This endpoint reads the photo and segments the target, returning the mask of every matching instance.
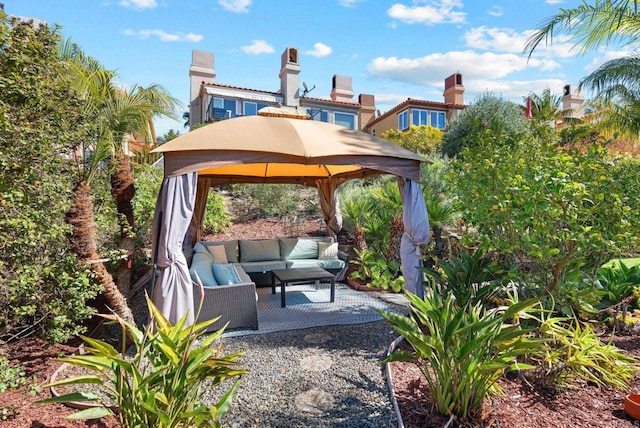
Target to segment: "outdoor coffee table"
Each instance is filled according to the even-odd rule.
[[[292,283],[303,283],[314,282],[318,283],[323,282],[329,282],[331,286],[330,293],[330,302],[335,302],[335,276],[329,272],[321,268],[315,267],[310,268],[302,268],[278,269],[272,270],[272,294],[275,294],[276,290],[276,281],[280,281],[281,297],[281,306],[283,309],[286,305],[285,294],[285,286]]]

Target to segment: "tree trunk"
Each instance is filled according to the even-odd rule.
[[[124,249],[127,253],[127,258],[121,261],[118,270],[117,279],[119,291],[125,296],[129,296],[131,291],[132,277],[132,263],[135,250],[134,228],[135,224],[133,206],[131,201],[135,195],[134,179],[128,157],[123,152],[117,152],[112,159],[113,168],[113,172],[111,176],[111,193],[116,203],[119,216],[120,228],[120,248]]]
[[[401,261],[400,252],[401,242],[404,231],[404,227],[403,222],[401,216],[392,221],[389,234],[389,245],[385,255],[387,261],[395,261],[399,266]]]
[[[72,226],[72,230],[68,237],[71,248],[82,262],[89,263],[90,269],[95,273],[97,281],[103,288],[103,295],[108,305],[113,311],[127,322],[135,325],[135,321],[131,310],[128,306],[126,299],[115,284],[112,277],[106,269],[103,263],[98,261],[93,205],[90,189],[86,182],[81,182],[74,190],[72,205],[65,215],[66,221]]]
[[[354,233],[354,246],[358,249],[362,251],[363,250],[367,250],[368,248],[365,237],[364,232],[362,228],[357,228]]]

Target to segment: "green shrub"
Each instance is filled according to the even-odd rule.
[[[552,292],[569,272],[577,268],[594,269],[603,262],[636,246],[640,235],[637,222],[631,221],[636,215],[625,202],[625,198],[618,190],[617,177],[611,174],[611,163],[602,145],[593,145],[582,151],[575,149],[561,149],[554,145],[521,140],[515,147],[497,146],[486,140],[478,150],[468,151],[467,156],[452,163],[452,179],[456,184],[457,204],[467,224],[472,225],[477,234],[467,236],[478,240],[484,248],[499,254],[503,262],[519,268],[532,282],[543,284],[548,292]]]
[[[516,357],[535,351],[538,345],[525,337],[528,332],[517,325],[507,323],[536,301],[524,301],[514,305],[506,310],[500,309],[485,310],[481,304],[459,306],[451,293],[443,300],[433,288],[423,300],[410,293],[406,293],[410,303],[411,317],[388,311],[380,311],[381,315],[413,346],[413,352],[396,351],[383,361],[411,361],[418,365],[426,378],[429,388],[429,394],[438,412],[444,415],[453,415],[458,423],[465,424],[477,423],[481,420],[484,398],[497,391],[496,382],[506,370],[530,368],[526,364],[517,364]]]
[[[351,273],[351,277],[363,282],[370,287],[380,288],[398,293],[404,291],[404,279],[399,264],[394,261],[387,261],[383,259],[375,257],[373,252],[369,250],[360,250],[355,248],[356,258],[349,261],[358,268]]]
[[[528,122],[522,113],[521,107],[513,102],[505,100],[489,93],[483,94],[459,114],[454,121],[450,123],[443,137],[441,150],[443,154],[449,157],[455,157],[459,155],[472,159],[471,153],[461,153],[466,149],[477,149],[481,141],[489,139],[491,145],[506,147],[512,146],[521,140],[528,132]]]
[[[220,427],[220,418],[229,410],[241,376],[247,370],[234,368],[241,353],[222,356],[219,348],[213,344],[222,336],[224,328],[207,336],[205,329],[219,318],[194,325],[185,328],[186,314],[173,327],[147,297],[151,321],[145,330],[141,331],[133,325],[128,324],[117,315],[103,316],[121,325],[123,338],[127,329],[133,338],[136,352],[132,359],[125,358],[126,348],[119,352],[106,342],[84,337],[86,354],[64,358],[60,361],[90,370],[96,374],[79,376],[55,382],[47,386],[59,386],[97,384],[103,387],[110,403],[105,403],[94,393],[76,392],[39,401],[43,403],[80,401],[85,402],[95,402],[100,405],[69,416],[73,419],[92,419],[110,415],[115,416],[124,428],[153,427],[163,428],[189,426],[208,427]],[[229,389],[214,406],[205,406],[200,398],[207,388],[215,387],[225,380],[237,378]],[[114,403],[120,411],[115,414],[110,408]]]
[[[91,140],[94,125],[84,115],[84,105],[71,90],[64,66],[57,56],[59,38],[50,27],[32,25],[16,19],[9,22],[4,11],[0,10],[0,143],[0,265],[0,340],[9,340],[32,335],[44,336],[51,340],[63,342],[84,330],[81,323],[94,312],[86,303],[99,292],[89,272],[70,252],[66,238],[69,228],[64,222],[64,214],[70,205],[71,185],[78,172],[77,166],[68,157],[82,141]]]
[[[317,190],[293,184],[238,184],[233,186],[233,194],[238,199],[234,203],[240,202],[246,205],[246,214],[260,216],[258,217],[279,218],[295,215],[313,215],[318,216],[320,211]]]
[[[213,190],[210,190],[207,200],[203,221],[203,234],[223,232],[230,226],[231,222],[230,217],[226,211],[223,198],[219,193]]]
[[[381,138],[396,144],[411,151],[427,155],[435,152],[439,147],[443,138],[443,131],[433,127],[424,125],[420,126],[411,125],[409,129],[403,130],[391,129],[382,133]]]
[[[162,183],[163,177],[163,173],[162,169],[150,164],[134,164],[134,172],[136,192],[132,202],[134,209],[134,213],[136,232],[136,246],[139,248],[151,248],[151,237],[154,215],[157,199]]]

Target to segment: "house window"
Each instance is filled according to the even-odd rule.
[[[428,125],[429,112],[426,110],[417,109],[413,109],[412,112],[412,125],[418,126],[427,125]]]
[[[219,120],[231,118],[237,115],[237,100],[214,97],[210,103],[207,113],[207,120]]]
[[[398,129],[401,130],[407,129],[409,127],[408,120],[408,111],[402,111],[398,116]]]
[[[433,127],[440,129],[444,129],[445,127],[445,114],[444,112],[434,111],[429,112],[431,116],[430,125]]]
[[[242,113],[246,116],[253,115],[257,115],[258,113],[261,109],[269,106],[269,104],[263,103],[259,103],[246,101],[243,103],[244,109],[244,113]]]
[[[340,113],[336,112],[334,115],[334,123],[348,128],[351,129],[355,129],[355,115],[351,114],[344,113]]]
[[[257,108],[257,103],[253,102],[245,102],[243,103],[244,107],[244,115],[246,116],[257,115],[258,107]]]
[[[320,121],[325,122],[329,122],[328,117],[328,111],[319,109],[314,109],[310,108],[312,109],[307,109],[307,114],[309,114],[311,119]]]

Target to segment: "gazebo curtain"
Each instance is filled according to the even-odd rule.
[[[403,274],[405,281],[405,286],[408,291],[424,299],[424,288],[423,286],[424,278],[422,259],[420,253],[419,245],[428,243],[430,236],[430,228],[428,216],[423,194],[419,183],[414,180],[402,180],[401,191],[403,202],[403,217],[404,231],[401,242],[401,262]]]
[[[337,187],[340,183],[334,178],[317,180],[316,182],[319,193],[320,204],[324,220],[327,226],[327,231],[329,235],[335,237],[342,228],[342,216],[339,205],[339,200],[336,191]]]
[[[212,182],[212,178],[202,177],[199,176],[197,182],[197,188],[195,200],[195,204],[193,218],[189,227],[189,231],[185,239],[185,243],[192,246],[196,242],[201,241],[201,236],[203,220],[206,209],[206,203]]]
[[[154,215],[154,227],[152,236],[154,263],[159,271],[152,293],[152,300],[155,305],[172,324],[178,321],[187,312],[187,325],[193,324],[194,318],[193,288],[186,261],[183,251],[183,243],[193,215],[197,184],[197,171],[187,174],[165,178],[159,194]]]

